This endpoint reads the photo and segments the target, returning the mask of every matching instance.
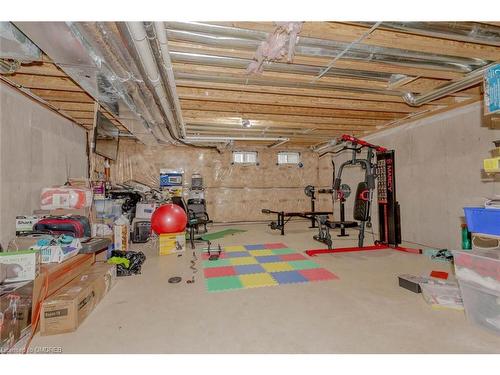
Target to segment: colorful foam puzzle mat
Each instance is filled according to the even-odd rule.
[[[208,254],[204,253],[202,257],[202,265],[208,292],[217,292],[222,291],[297,283],[303,283],[317,281],[335,280],[339,277],[315,263],[302,254],[290,248],[286,244],[280,243],[226,246],[218,260],[208,260]]]

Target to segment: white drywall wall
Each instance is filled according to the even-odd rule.
[[[42,187],[64,184],[68,178],[67,171],[69,167],[71,177],[85,177],[87,173],[86,134],[84,129],[38,103],[4,83],[0,82],[0,243],[5,247],[10,239],[15,235],[15,215],[31,215],[34,209],[39,209],[39,195]]]

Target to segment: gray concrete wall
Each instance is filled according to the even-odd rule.
[[[69,170],[69,177],[85,177],[87,173],[86,134],[84,129],[22,94],[4,83],[0,82],[0,242],[4,247],[15,234],[15,215],[30,215],[34,210],[39,208],[39,195],[42,187],[64,184],[67,179]]]
[[[499,183],[486,178],[481,174],[483,158],[490,157],[490,151],[494,146],[492,141],[500,138],[500,131],[491,129],[483,122],[481,102],[406,124],[400,127],[376,134],[366,138],[371,142],[396,150],[396,172],[397,198],[401,206],[402,236],[404,240],[434,247],[456,249],[461,247],[460,225],[463,221],[463,206],[482,204],[484,198],[500,193]],[[358,168],[346,171],[346,180],[353,189],[363,176]],[[347,155],[343,155],[334,159],[339,164]],[[374,230],[377,234],[377,223],[374,219]],[[375,208],[372,217],[378,218]],[[349,204],[349,215],[352,215],[351,206]]]

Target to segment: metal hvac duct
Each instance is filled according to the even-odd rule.
[[[196,64],[224,67],[245,69],[252,60],[250,59],[229,57],[205,54],[171,51],[170,55],[173,62]],[[274,72],[310,75],[314,76],[320,74],[323,69],[323,66],[318,66],[295,64],[291,64],[275,62],[264,62],[264,70]],[[365,79],[387,82],[391,79],[392,73],[377,72],[338,68],[332,68],[325,76],[332,76]]]
[[[456,40],[467,42],[500,46],[500,27],[498,26],[483,24],[476,22],[384,22],[378,27],[385,29],[399,31],[440,38]],[[372,22],[355,22],[355,24],[366,26],[371,26]]]
[[[426,68],[438,69],[462,72],[468,72],[488,64],[487,60],[418,52],[394,48],[381,47],[363,44],[355,44],[344,56],[348,59],[384,62],[394,64]],[[193,22],[165,22],[168,40],[188,42],[217,47],[250,50],[256,50],[262,40],[265,40],[268,35],[266,32]],[[294,52],[299,55],[334,58],[350,44],[348,43],[316,38],[300,37]]]

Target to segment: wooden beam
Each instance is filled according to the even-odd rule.
[[[348,109],[408,113],[414,112],[425,109],[429,109],[433,107],[432,105],[426,105],[416,108],[403,103],[392,103],[343,99],[323,98],[257,93],[249,93],[225,90],[205,89],[178,87],[177,92],[181,99],[187,99],[205,101],[214,101],[259,104],[287,105],[317,108]]]
[[[247,79],[249,76],[244,68],[232,68],[200,65],[181,63],[173,63],[174,72],[197,73],[217,75],[240,78]],[[386,89],[386,83],[381,81],[373,81],[353,78],[331,77],[328,76],[321,80],[322,83],[362,88]],[[265,71],[257,76],[260,78],[264,78],[286,80],[291,82],[295,81],[299,82],[310,83],[314,76],[301,74],[275,72]]]
[[[81,119],[93,118],[93,113],[91,112],[72,111],[70,110],[60,110],[60,112],[64,113],[74,118]]]
[[[54,101],[50,101],[51,104],[60,109],[70,111],[76,111],[93,112],[93,103],[68,102]]]
[[[266,129],[298,131],[309,131],[313,129],[322,130],[330,130],[335,129],[347,131],[350,130],[361,130],[368,129],[373,130],[377,126],[370,125],[366,126],[360,125],[330,124],[313,124],[281,123],[266,122],[252,121],[252,129]],[[207,121],[185,118],[186,126],[190,128],[208,128],[223,127],[227,129],[231,129],[234,131],[239,131],[246,128],[241,127],[241,123],[235,122],[223,122]]]
[[[10,76],[10,79],[20,85],[27,88],[34,89],[45,89],[66,91],[75,92],[84,92],[81,88],[68,78],[62,77],[40,76],[28,74],[21,74],[17,73]]]
[[[203,82],[184,80],[176,80],[177,87],[213,88],[236,91],[263,93],[289,95],[294,95],[310,97],[337,98],[387,102],[402,103],[406,103],[400,96],[366,93],[351,91],[331,90],[287,87],[250,85],[207,82]],[[432,104],[441,105],[453,104],[455,101],[453,97],[448,97],[431,102]],[[404,86],[405,90],[413,91],[412,87]]]
[[[179,72],[199,74],[206,74],[232,77],[242,79],[246,79],[250,77],[244,68],[232,68],[180,63],[173,63],[174,72]],[[320,83],[349,87],[385,90],[388,86],[388,82],[356,78],[348,78],[326,76],[320,79]],[[291,83],[295,82],[310,83],[315,76],[296,73],[291,73],[273,72],[264,70],[264,72],[255,76],[262,79],[275,79],[284,80]],[[419,86],[419,90],[424,91],[432,89],[437,85],[443,83],[443,80],[425,79]]]
[[[29,64],[25,64],[21,65],[20,69],[15,74],[22,74],[39,75],[43,76],[62,77],[68,77],[66,73],[60,69],[53,63],[33,63]]]
[[[219,112],[190,110],[186,109],[182,111],[184,119],[188,118],[202,120],[232,119],[239,122],[243,118],[247,118],[251,120],[272,121],[279,123],[289,122],[302,124],[306,126],[311,123],[317,124],[335,124],[358,125],[362,125],[366,126],[373,125],[379,125],[388,121],[384,119],[370,119],[333,117],[307,116],[272,114],[250,113],[247,115],[244,113],[234,112]]]
[[[189,109],[210,112],[224,111],[223,112],[233,111],[244,114],[272,114],[291,115],[306,116],[329,117],[353,118],[358,119],[386,119],[391,120],[401,118],[405,116],[405,114],[386,111],[349,110],[345,110],[325,108],[319,108],[297,107],[291,106],[289,102],[288,105],[250,104],[246,103],[232,103],[211,101],[189,100],[181,100],[181,107],[183,111]]]
[[[32,92],[41,97],[45,100],[53,102],[60,101],[65,102],[88,103],[93,103],[93,99],[87,94],[83,92],[62,91],[58,90],[44,89],[31,89]]]

